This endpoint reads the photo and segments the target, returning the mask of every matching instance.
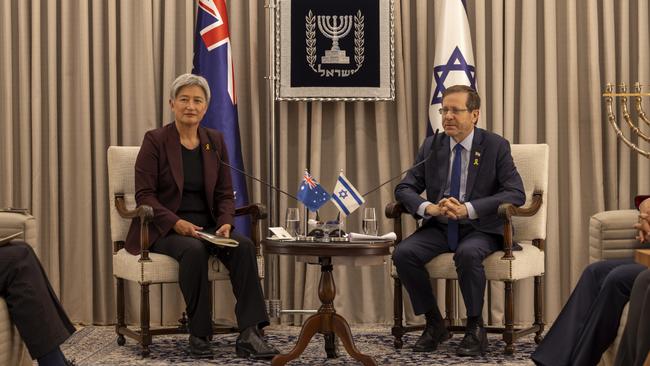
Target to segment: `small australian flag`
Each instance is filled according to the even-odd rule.
[[[325,204],[330,198],[330,194],[309,174],[306,170],[297,195],[298,199],[312,212],[317,210]]]

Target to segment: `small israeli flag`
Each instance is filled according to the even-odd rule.
[[[353,185],[348,180],[342,173],[339,176],[332,195],[332,200],[339,210],[346,216],[347,216],[363,204],[365,200]]]

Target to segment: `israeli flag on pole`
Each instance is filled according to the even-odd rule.
[[[464,0],[443,0],[438,3],[440,7],[436,9],[439,21],[436,30],[436,39],[429,111],[429,135],[437,129],[442,129],[442,119],[439,113],[442,102],[442,94],[446,87],[454,85],[468,85],[477,91],[473,52],[471,36]]]
[[[338,178],[331,199],[340,211],[342,213],[347,216],[361,206],[365,201],[364,199],[354,186],[349,182],[345,176],[341,173]]]

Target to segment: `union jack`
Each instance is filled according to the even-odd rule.
[[[315,188],[317,183],[316,182],[314,178],[308,173],[305,173],[304,177],[303,178],[304,180],[308,185],[310,189],[314,189]]]
[[[224,44],[227,46],[227,61],[230,72],[228,76],[228,93],[233,104],[236,104],[236,97],[234,81],[234,68],[232,60],[232,55],[229,34],[229,26],[226,6],[224,0],[200,0],[198,6],[208,14],[214,18],[214,21],[200,30],[201,37],[208,51],[210,51]]]

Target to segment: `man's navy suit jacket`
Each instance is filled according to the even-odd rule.
[[[503,222],[497,216],[498,206],[503,203],[510,203],[520,207],[525,201],[525,193],[522,180],[513,162],[509,142],[502,137],[479,128],[475,128],[468,166],[465,201],[471,203],[479,217],[469,222],[478,231],[494,234],[503,235]],[[418,218],[417,209],[425,201],[436,203],[442,198],[447,185],[447,178],[449,173],[450,149],[450,137],[442,133],[427,138],[419,149],[416,159],[416,165],[429,157],[425,163],[411,169],[395,190],[396,199],[404,205],[408,212]],[[423,223],[423,227],[436,218],[428,218]],[[419,195],[426,190],[426,199]]]

